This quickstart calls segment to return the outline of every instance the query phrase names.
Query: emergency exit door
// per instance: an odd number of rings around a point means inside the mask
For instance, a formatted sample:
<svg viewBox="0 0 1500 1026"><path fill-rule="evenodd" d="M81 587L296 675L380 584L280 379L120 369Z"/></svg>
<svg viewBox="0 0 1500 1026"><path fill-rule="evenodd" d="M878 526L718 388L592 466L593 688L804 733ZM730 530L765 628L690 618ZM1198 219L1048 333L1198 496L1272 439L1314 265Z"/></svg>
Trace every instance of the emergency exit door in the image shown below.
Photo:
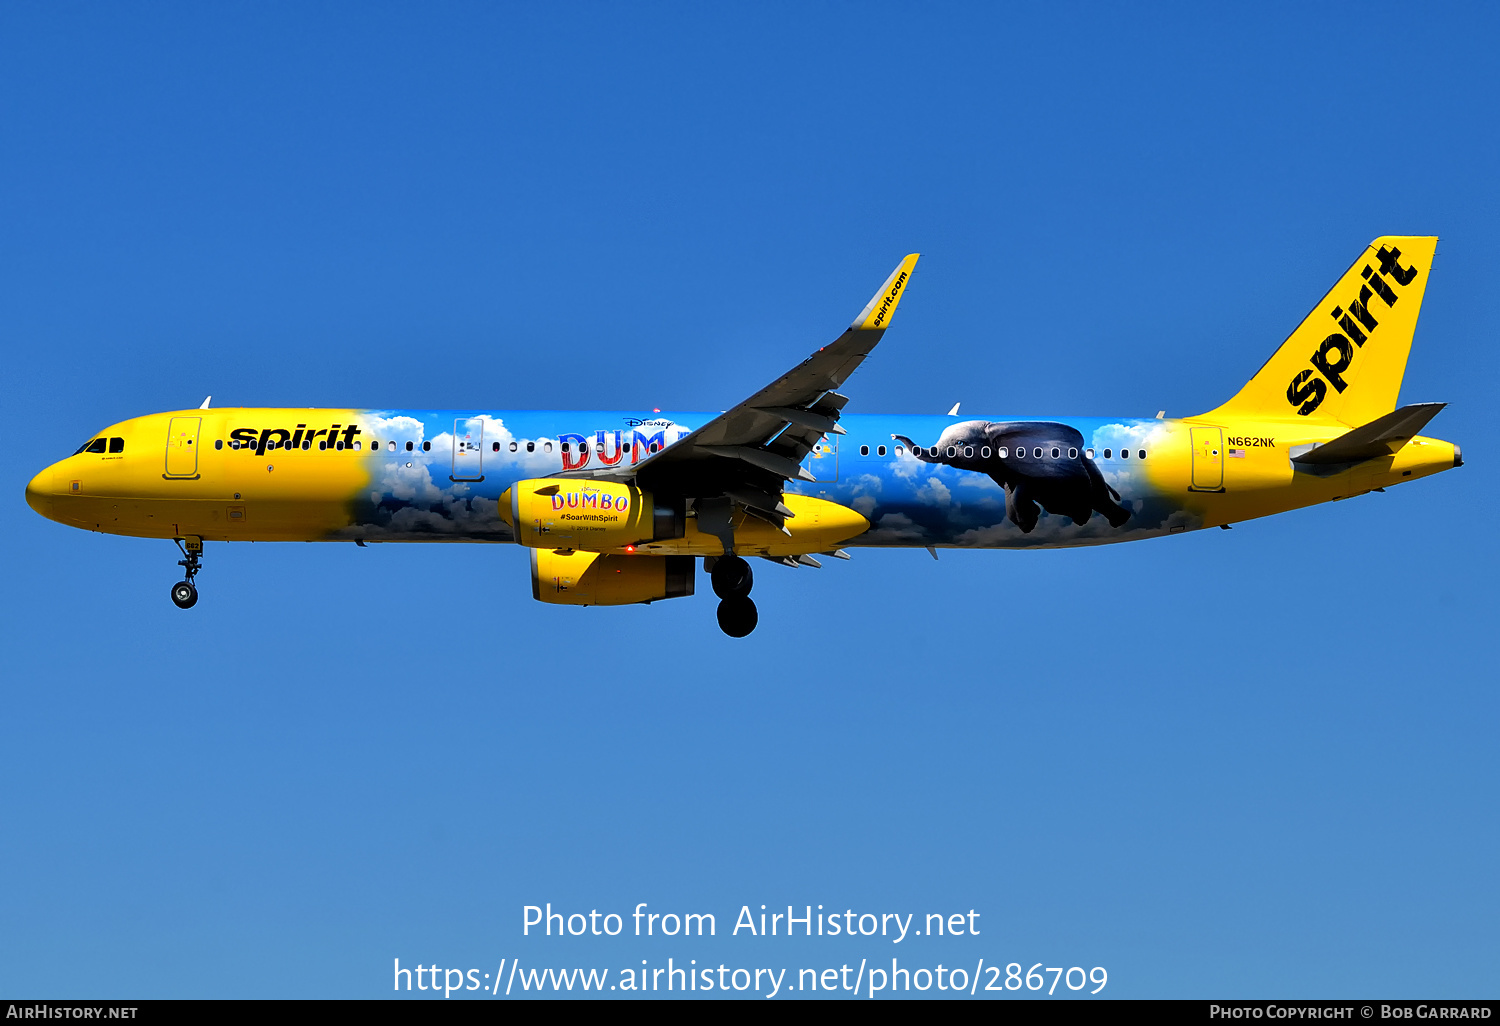
<svg viewBox="0 0 1500 1026"><path fill-rule="evenodd" d="M482 467L484 436L484 417L460 418L455 421L453 436L453 458L451 480L476 482L484 479Z"/></svg>
<svg viewBox="0 0 1500 1026"><path fill-rule="evenodd" d="M198 476L198 443L201 417L175 417L170 419L166 448L165 471L164 477L192 479Z"/></svg>
<svg viewBox="0 0 1500 1026"><path fill-rule="evenodd" d="M1192 449L1192 490L1220 492L1224 490L1223 481L1224 453L1222 442L1222 428L1190 428Z"/></svg>
<svg viewBox="0 0 1500 1026"><path fill-rule="evenodd" d="M838 478L838 447L837 436L826 436L812 448L804 465L818 483L836 482Z"/></svg>

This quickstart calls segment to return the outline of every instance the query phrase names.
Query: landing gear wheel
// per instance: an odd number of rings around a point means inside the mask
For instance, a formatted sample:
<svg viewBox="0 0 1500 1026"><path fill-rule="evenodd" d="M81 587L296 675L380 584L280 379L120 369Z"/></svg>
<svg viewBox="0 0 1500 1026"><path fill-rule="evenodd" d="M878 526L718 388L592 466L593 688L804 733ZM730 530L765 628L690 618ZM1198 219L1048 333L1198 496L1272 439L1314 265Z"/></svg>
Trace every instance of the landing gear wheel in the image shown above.
<svg viewBox="0 0 1500 1026"><path fill-rule="evenodd" d="M746 597L750 594L753 584L753 572L747 561L735 555L726 555L718 559L710 573L712 587L717 597L727 600Z"/></svg>
<svg viewBox="0 0 1500 1026"><path fill-rule="evenodd" d="M198 595L194 580L201 567L203 544L202 539L198 537L173 539L185 558L177 563L184 568L185 579L171 587L171 597L174 604L183 609L191 608L197 601Z"/></svg>
<svg viewBox="0 0 1500 1026"><path fill-rule="evenodd" d="M755 628L758 622L758 614L754 601L746 597L732 597L720 602L717 613L718 621L721 628L730 637L741 638L750 634Z"/></svg>

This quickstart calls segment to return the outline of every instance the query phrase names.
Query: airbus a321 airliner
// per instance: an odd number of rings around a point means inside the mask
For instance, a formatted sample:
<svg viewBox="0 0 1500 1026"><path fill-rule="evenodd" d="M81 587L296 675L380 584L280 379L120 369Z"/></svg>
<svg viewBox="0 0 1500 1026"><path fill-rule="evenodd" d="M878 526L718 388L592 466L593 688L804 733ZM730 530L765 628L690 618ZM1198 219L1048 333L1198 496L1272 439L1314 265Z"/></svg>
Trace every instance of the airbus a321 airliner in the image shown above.
<svg viewBox="0 0 1500 1026"><path fill-rule="evenodd" d="M186 576L170 590L178 607L193 607L205 541L498 542L528 547L533 596L543 602L585 606L641 603L692 595L699 556L719 599L718 624L730 636L743 637L756 627L751 556L792 567L819 567L818 555L844 558L851 547L1033 548L1131 541L1214 527L1378 490L1462 465L1459 446L1418 434L1445 404L1395 405L1437 240L1432 237L1384 237L1373 241L1256 374L1228 403L1184 419L982 417L842 414L849 399L838 391L882 337L910 280L918 255L908 255L845 333L781 377L723 413L226 408L185 410L136 417L103 430L29 482L25 499L41 515L80 529L176 541Z"/></svg>

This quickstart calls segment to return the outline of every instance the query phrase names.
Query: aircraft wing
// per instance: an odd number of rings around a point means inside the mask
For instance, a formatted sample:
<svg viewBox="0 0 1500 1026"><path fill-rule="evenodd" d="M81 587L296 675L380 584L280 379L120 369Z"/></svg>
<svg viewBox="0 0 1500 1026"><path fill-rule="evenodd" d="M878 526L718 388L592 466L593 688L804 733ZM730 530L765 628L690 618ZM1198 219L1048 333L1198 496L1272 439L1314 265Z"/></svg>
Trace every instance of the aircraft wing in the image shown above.
<svg viewBox="0 0 1500 1026"><path fill-rule="evenodd" d="M812 478L800 464L826 434L844 434L838 423L840 411L848 400L836 391L882 339L919 256L911 253L897 267L847 330L838 338L761 390L670 446L635 465L631 472L641 486L659 494L676 494L697 500L702 518L704 508L725 500L781 527L789 512L781 501L785 480Z"/></svg>

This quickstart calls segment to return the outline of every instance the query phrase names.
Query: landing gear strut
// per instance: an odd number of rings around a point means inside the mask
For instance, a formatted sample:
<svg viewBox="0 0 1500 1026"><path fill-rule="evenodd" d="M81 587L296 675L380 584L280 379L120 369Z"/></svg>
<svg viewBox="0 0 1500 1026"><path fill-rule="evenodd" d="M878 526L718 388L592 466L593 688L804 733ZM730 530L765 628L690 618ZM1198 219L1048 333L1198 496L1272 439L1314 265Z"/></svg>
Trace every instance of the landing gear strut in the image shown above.
<svg viewBox="0 0 1500 1026"><path fill-rule="evenodd" d="M758 619L756 606L749 596L753 583L753 572L747 561L735 555L727 555L717 559L709 573L714 592L721 600L717 613L719 625L727 635L737 638L745 637L755 629Z"/></svg>
<svg viewBox="0 0 1500 1026"><path fill-rule="evenodd" d="M198 600L198 593L194 582L197 573L201 568L201 558L203 547L201 538L174 539L185 558L177 563L185 570L185 579L173 585L170 592L173 603L181 609L191 608Z"/></svg>

